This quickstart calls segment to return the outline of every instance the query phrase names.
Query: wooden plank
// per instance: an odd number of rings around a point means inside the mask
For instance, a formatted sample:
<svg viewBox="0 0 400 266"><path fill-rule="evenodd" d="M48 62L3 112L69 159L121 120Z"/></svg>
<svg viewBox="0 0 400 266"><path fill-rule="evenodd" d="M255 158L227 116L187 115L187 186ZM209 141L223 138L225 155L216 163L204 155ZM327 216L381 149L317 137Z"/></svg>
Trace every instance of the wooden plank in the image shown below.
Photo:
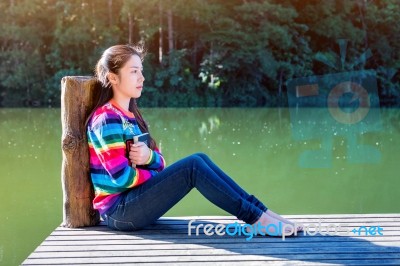
<svg viewBox="0 0 400 266"><path fill-rule="evenodd" d="M140 245L152 245L157 244L170 245L178 243L184 245L188 244L211 245L219 244L224 245L228 245L235 244L230 241L215 241L207 239L202 239L194 241L184 240L178 242L166 241L159 243L162 241L150 240L139 241L131 240L126 240L122 241L118 240L111 240L104 243L99 243L99 241L70 241L65 244L65 241L53 243L50 246L59 246L61 247L78 246L85 250L90 246L95 246L97 245L102 246L121 245L121 244L129 246ZM349 246L350 245L355 245L355 243L372 243L378 246L399 246L400 238L398 238L392 241L355 241L346 240L340 241L327 241L326 239L322 239L318 241L286 241L287 245L291 245L297 243L305 245L309 243L322 243L326 242L331 243L332 247L339 245ZM267 248L271 241L250 241L253 243L265 244ZM243 241L240 243L249 243L244 241ZM44 246L48 246L50 245L41 245Z"/></svg>
<svg viewBox="0 0 400 266"><path fill-rule="evenodd" d="M332 217L339 218L343 218L350 217L348 218L359 217L400 217L400 213L383 213L361 214L334 214L331 213L327 214L304 214L286 215L282 215L283 217L304 218L308 219L309 218L327 218ZM161 217L160 220L179 219L199 219L197 218L204 219L216 220L223 219L236 220L236 218L232 216L217 216L213 215L215 216L183 216L165 217Z"/></svg>
<svg viewBox="0 0 400 266"><path fill-rule="evenodd" d="M281 215L284 217L290 219L296 220L300 220L305 219L303 220L326 219L336 219L342 221L348 219L353 220L358 219L362 219L362 221L366 221L370 218L377 219L393 219L397 221L400 219L400 214L395 213L391 214L383 213L385 214L335 214L313 215ZM162 217L156 222L159 223L178 222L189 220L217 221L225 220L226 221L236 221L237 219L231 216L179 216L175 217ZM70 228L79 230L81 228Z"/></svg>
<svg viewBox="0 0 400 266"><path fill-rule="evenodd" d="M114 231L103 225L92 227L71 229L59 227L24 261L24 265L57 265L94 264L111 265L116 263L127 264L137 263L142 264L177 264L228 265L242 264L251 265L259 265L265 263L273 265L285 265L289 264L304 265L330 264L395 265L400 263L400 214L373 214L357 215L311 215L293 216L292 220L311 224L315 219L319 219L343 226L344 231L356 227L378 225L384 228L384 236L366 236L362 235L332 236L325 235L307 236L302 235L288 238L284 241L278 237L257 236L248 241L245 236L208 236L201 232L197 237L192 229L192 235L188 237L188 221L196 219L195 225L202 223L232 223L236 221L235 217L225 216L167 217L161 219L155 224L137 232L124 232Z"/></svg>
<svg viewBox="0 0 400 266"><path fill-rule="evenodd" d="M240 266L244 265L251 266L267 265L278 266L286 266L291 265L302 266L306 265L308 266L317 265L321 265L321 262L303 261L294 260L288 261L262 261L258 260L250 261L246 260L242 261L241 260L237 261L231 261L227 262L221 261L214 261L210 263L206 262L190 262L190 265L194 266L198 265L199 266L226 266L224 265L233 266ZM332 265L338 266L336 265L400 265L400 260L393 260L377 259L375 260L369 260L364 262L357 260L325 260L323 265L327 266ZM147 263L141 263L135 262L135 265L158 266L161 264L159 262L155 263L145 262ZM99 264L87 263L86 264L80 263L80 265L97 265L108 266L106 265L114 266L116 263L103 263ZM189 262L174 262L172 263L164 263L161 265L187 265ZM54 265L68 265L64 263L62 264L51 264ZM128 264L133 264L131 263L125 263ZM29 265L34 265L33 263Z"/></svg>
<svg viewBox="0 0 400 266"><path fill-rule="evenodd" d="M157 238L162 238L166 239L171 238L204 238L221 237L213 233L212 236L206 234L202 231L197 232L193 229L189 234L187 229L178 229L180 230L175 232L171 231L152 230L141 233L131 233L127 232L127 234L113 234L113 232L100 233L96 232L87 232L80 234L74 233L70 235L64 232L61 234L50 234L46 240L51 241L67 240L92 239L114 239L123 238L128 239L137 237L138 238L147 238L148 236ZM318 237L335 236L362 237L381 237L379 238L388 237L395 237L400 235L400 228L388 230L386 227L382 232L382 235L371 235L363 230L359 233L357 232L353 233L350 229L346 230L334 231L327 233L324 228L323 232L298 232L296 236L303 236L307 237L312 236ZM231 238L244 238L247 236L240 231L240 235L232 236L225 234ZM266 237L266 236L261 235L257 231L256 239ZM287 239L296 237L293 237L286 237ZM279 236L274 238L280 238Z"/></svg>
<svg viewBox="0 0 400 266"><path fill-rule="evenodd" d="M384 217L342 217L344 218L336 217L332 217L325 216L321 217L309 218L289 217L285 217L292 220L295 222L306 222L308 223L321 221L327 223L343 223L341 224L350 223L361 223L386 222L400 222L400 216ZM194 220L196 224L197 223L211 222L212 223L227 223L236 222L236 219L230 219L222 217L218 219L194 218L186 218L183 217L178 219L162 219L158 220L156 224L171 224L175 225L179 224L186 225L190 220ZM70 228L73 230L77 230L78 231L83 229L81 228Z"/></svg>
<svg viewBox="0 0 400 266"><path fill-rule="evenodd" d="M53 232L50 236L54 237L71 236L99 236L122 235L134 235L161 234L175 234L177 235L182 234L186 235L190 232L191 235L204 235L203 227L199 227L199 231L192 227L189 231L188 227L178 225L174 229L168 228L164 228L162 229L158 227L157 228L145 229L139 231L133 232L117 232L109 230L97 230L75 231L61 231L57 230ZM334 228L329 228L327 229L326 225L317 225L317 229L324 234L328 234L328 229L330 234L335 234L336 231L338 234L343 235L355 228L359 228L361 226L342 226ZM400 230L400 226L387 226L380 224L380 226L382 229L381 233L384 235L399 235ZM304 226L305 230L307 227L309 233L303 233L299 232L299 234L303 234L310 235L315 231L316 227L312 226L308 227ZM359 235L366 235L365 230L361 230ZM355 236L358 234L351 233ZM369 227L368 225L365 226Z"/></svg>
<svg viewBox="0 0 400 266"><path fill-rule="evenodd" d="M393 256L400 256L400 247L374 247L370 246L358 247L346 247L338 246L333 248L328 246L322 247L315 246L313 247L289 247L273 248L264 249L259 247L255 249L252 244L248 247L232 248L217 248L215 247L207 249L185 249L187 248L178 249L174 246L169 247L172 249L158 249L153 246L149 246L148 249L117 250L113 250L104 255L104 250L96 251L85 250L70 252L72 251L65 251L51 252L47 251L43 252L36 251L30 258L66 258L79 257L84 258L112 256L132 256L136 257L143 256L169 256L173 250L173 255L184 256L189 254L195 256L220 255L242 254L263 255L297 254L325 254L327 257L329 253L333 255L339 254L350 254L354 253L361 254L361 253L368 254L378 253L382 255Z"/></svg>
<svg viewBox="0 0 400 266"><path fill-rule="evenodd" d="M366 241L356 243L358 244L350 243L320 241L322 242L310 242L305 245L301 242L297 243L293 242L289 245L284 242L269 243L259 242L248 244L250 243L214 243L211 245L191 243L159 243L157 242L141 244L126 244L118 243L110 244L110 242L99 244L87 245L83 251L83 252L90 251L110 251L119 250L121 251L126 250L130 251L135 250L149 250L147 249L160 250L202 249L225 248L230 250L237 249L245 249L252 248L256 249L265 248L268 244L268 249L287 248L301 248L305 247L310 248L333 248L337 247L344 248L366 248L373 247L371 248L388 247L392 248L395 247L400 247L400 242L395 243L391 242L374 243L374 245ZM78 252L82 251L82 247L78 245L64 246L66 245L49 245L51 246L41 245L36 250L36 252L67 252L74 251Z"/></svg>
<svg viewBox="0 0 400 266"><path fill-rule="evenodd" d="M121 263L130 263L135 262L139 263L152 262L161 262L159 263L167 262L171 263L176 262L190 262L195 261L200 262L227 261L268 261L291 260L311 261L323 263L326 260L362 260L364 261L369 259L380 260L400 260L399 254L359 254L355 253L351 254L341 254L334 257L333 256L329 257L330 254L284 254L281 258L277 255L273 256L263 255L247 255L237 254L214 256L205 255L196 256L189 253L186 255L176 255L172 252L165 256L153 256L137 257L125 256L121 257L115 256L106 257L106 256L86 258L79 257L77 258L41 258L35 259L29 258L26 264L49 264L50 261L53 264L82 264Z"/></svg>
<svg viewBox="0 0 400 266"><path fill-rule="evenodd" d="M367 226L379 225L383 226L392 227L399 227L400 220L396 222L397 221L383 221L373 220L375 221L361 222L345 222L345 223L326 221L321 222L307 221L301 222L304 225L321 225L325 226L332 225L341 225L342 227ZM183 223L175 223L177 224L168 223L164 224L160 223L145 227L144 229L150 230L153 229L167 230L171 228L176 229L182 228L187 229L189 222ZM111 231L105 226L97 226L95 227L91 227L69 230L65 228L61 227L55 228L60 232L64 231L71 232L78 232L87 231L91 229L94 231ZM192 226L196 226L200 224L204 224L209 223L214 225L221 224L233 224L236 222L222 222L216 223L208 221L204 222L195 222L191 223ZM243 223L237 223L243 225ZM295 223L300 224L300 222Z"/></svg>
<svg viewBox="0 0 400 266"><path fill-rule="evenodd" d="M111 243L114 239L115 243L142 244L150 244L152 240L156 242L171 243L199 243L203 244L210 243L246 243L250 242L255 243L260 242L265 243L269 243L283 240L281 238L274 240L270 240L270 237L254 237L248 240L244 237L239 238L239 237L226 238L218 237L206 237L202 238L194 237L188 238L183 236L180 238L172 238L164 239L159 236L149 236L149 239L123 238L113 238L108 240L103 238L80 239L72 240L65 239L54 242L46 241L45 245L82 245L99 244L100 241ZM321 242L336 242L341 244L346 243L355 243L363 241L378 242L396 242L400 241L400 237L390 237L386 236L374 237L370 236L364 237L357 237L323 236L319 237L311 236L299 239L287 238L284 241L290 243L298 243Z"/></svg>

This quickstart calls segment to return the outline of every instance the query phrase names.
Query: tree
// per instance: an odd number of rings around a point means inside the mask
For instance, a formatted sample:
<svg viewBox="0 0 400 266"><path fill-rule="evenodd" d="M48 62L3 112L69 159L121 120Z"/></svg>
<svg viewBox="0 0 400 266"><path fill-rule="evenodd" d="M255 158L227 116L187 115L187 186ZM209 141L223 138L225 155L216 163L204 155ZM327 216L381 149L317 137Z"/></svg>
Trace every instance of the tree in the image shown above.
<svg viewBox="0 0 400 266"><path fill-rule="evenodd" d="M47 78L46 71L46 65L42 63L42 55L48 51L48 42L51 37L50 33L51 31L52 5L44 5L43 1L35 0L29 1L19 1L1 2L0 7L5 12L1 19L2 21L0 31L0 86L2 90L1 94L3 99L1 105L10 106L37 105L46 100L42 97L46 92L44 85Z"/></svg>
<svg viewBox="0 0 400 266"><path fill-rule="evenodd" d="M375 0L332 1L302 0L230 0L109 0L105 1L73 0L11 0L0 2L4 15L0 17L0 94L1 104L7 106L20 106L24 103L58 106L60 97L60 78L66 75L92 75L94 66L104 49L114 44L129 43L133 44L144 43L147 51L147 58L144 64L146 78L145 87L151 99L142 98L141 104L148 106L163 106L171 104L181 106L268 106L285 105L285 83L289 78L324 74L349 68L377 70L381 91L393 99L400 98L399 77L396 73L400 65L399 44L400 29L393 27L400 19L400 6L396 0L379 1ZM372 50L372 58L354 66L350 65L334 70L328 62L341 63L343 58L337 55L337 39L348 39L345 62L356 62L366 49Z"/></svg>

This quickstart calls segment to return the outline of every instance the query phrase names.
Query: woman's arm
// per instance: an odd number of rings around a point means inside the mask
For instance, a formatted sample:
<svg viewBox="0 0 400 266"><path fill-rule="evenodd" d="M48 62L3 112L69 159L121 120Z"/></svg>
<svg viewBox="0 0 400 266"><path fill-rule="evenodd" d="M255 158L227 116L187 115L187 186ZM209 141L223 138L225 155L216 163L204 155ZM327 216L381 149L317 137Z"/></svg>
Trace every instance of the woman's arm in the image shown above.
<svg viewBox="0 0 400 266"><path fill-rule="evenodd" d="M146 169L139 169L133 168L128 165L128 160L125 156L125 144L123 138L123 132L122 123L119 116L107 113L103 113L93 119L94 122L89 126L88 135L91 163L91 174L93 183L97 189L105 192L105 194L112 194L125 191L130 188L140 184L146 181L151 177L152 173Z"/></svg>

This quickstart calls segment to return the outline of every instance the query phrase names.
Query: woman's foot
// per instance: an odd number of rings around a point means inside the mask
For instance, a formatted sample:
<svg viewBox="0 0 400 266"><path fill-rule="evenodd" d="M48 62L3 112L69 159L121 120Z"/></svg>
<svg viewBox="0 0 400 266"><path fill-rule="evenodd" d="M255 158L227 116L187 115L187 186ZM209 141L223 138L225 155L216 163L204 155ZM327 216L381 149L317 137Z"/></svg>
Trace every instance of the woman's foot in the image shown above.
<svg viewBox="0 0 400 266"><path fill-rule="evenodd" d="M253 226L256 227L261 224L262 231L261 232L268 235L273 236L281 236L283 235L288 236L297 235L297 232L302 231L303 231L303 228L301 227L294 228L295 224L277 214L272 212L273 211L266 210L259 219Z"/></svg>
<svg viewBox="0 0 400 266"><path fill-rule="evenodd" d="M289 224L293 226L294 228L295 224L296 223L291 222L291 221L284 218L278 214L275 213L269 209L265 212L268 216L269 215L279 220L283 223L285 224ZM304 230L302 226L297 226L297 232L302 232Z"/></svg>

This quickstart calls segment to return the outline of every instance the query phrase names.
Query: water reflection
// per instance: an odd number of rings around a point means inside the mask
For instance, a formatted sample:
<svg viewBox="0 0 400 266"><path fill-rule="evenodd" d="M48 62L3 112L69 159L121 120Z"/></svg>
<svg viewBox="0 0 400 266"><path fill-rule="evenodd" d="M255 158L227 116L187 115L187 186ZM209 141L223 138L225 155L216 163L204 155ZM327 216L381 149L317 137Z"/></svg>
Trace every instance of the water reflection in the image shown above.
<svg viewBox="0 0 400 266"><path fill-rule="evenodd" d="M399 212L399 206L392 204L400 200L398 170L400 139L399 121L400 109L379 109L379 119L364 119L364 125L335 124L326 109L318 108L292 109L198 109L172 108L168 109L143 109L143 114L150 125L151 132L161 146L168 165L194 152L206 152L224 170L246 189L257 196L275 211L285 214L361 213ZM0 206L0 212L4 214L0 227L0 255L4 253L4 262L18 265L62 220L62 198L60 178L61 164L61 135L60 110L46 109L0 109L0 160L5 163L0 164L2 183L0 190L3 202ZM198 192L194 191L165 215L169 216L200 215L226 215L226 213L210 204ZM321 160L330 162L330 166L323 168L305 168L298 164L302 156L308 156L305 163ZM380 157L365 157L371 155L379 151ZM321 152L306 155L310 152Z"/></svg>
<svg viewBox="0 0 400 266"><path fill-rule="evenodd" d="M220 121L218 117L214 115L211 116L207 118L208 123L203 121L202 120L201 125L199 128L199 132L201 136L212 133L214 130L218 129L220 125Z"/></svg>
<svg viewBox="0 0 400 266"><path fill-rule="evenodd" d="M307 150L302 153L299 159L299 166L308 168L332 167L334 151L338 148L334 145L335 139L340 139L340 149L346 149L346 153L343 158L350 163L379 163L382 156L380 150L376 147L379 142L378 138L374 143L368 144L363 144L363 136L376 132L382 131L382 125L380 117L380 109L373 109L369 110L367 117L362 121L356 124L348 124L335 120L331 115L326 108L295 108L290 109L291 119L291 126L293 139L297 141L319 141L319 147L316 149Z"/></svg>

